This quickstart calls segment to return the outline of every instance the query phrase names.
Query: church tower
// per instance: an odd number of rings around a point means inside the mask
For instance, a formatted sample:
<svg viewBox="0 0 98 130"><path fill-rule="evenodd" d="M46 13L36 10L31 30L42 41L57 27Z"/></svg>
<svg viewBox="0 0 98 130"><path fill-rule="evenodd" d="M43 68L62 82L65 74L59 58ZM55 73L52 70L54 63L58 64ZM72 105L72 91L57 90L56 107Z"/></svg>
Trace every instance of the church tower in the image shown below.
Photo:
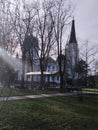
<svg viewBox="0 0 98 130"><path fill-rule="evenodd" d="M66 46L66 51L65 49L67 64L67 70L70 74L73 78L72 74L73 76L75 72L76 71L74 71L76 66L77 66L78 61L79 57L78 45L77 42L75 28L75 22L76 21L72 20L72 23L70 36L69 40Z"/></svg>

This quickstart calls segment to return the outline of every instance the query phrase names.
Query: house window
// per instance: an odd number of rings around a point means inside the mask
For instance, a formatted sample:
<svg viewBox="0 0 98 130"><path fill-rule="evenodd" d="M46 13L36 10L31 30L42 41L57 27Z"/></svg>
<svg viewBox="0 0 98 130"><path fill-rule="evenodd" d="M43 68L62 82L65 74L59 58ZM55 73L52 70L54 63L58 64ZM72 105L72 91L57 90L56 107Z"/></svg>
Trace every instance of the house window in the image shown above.
<svg viewBox="0 0 98 130"><path fill-rule="evenodd" d="M53 71L55 68L55 66L52 66Z"/></svg>
<svg viewBox="0 0 98 130"><path fill-rule="evenodd" d="M48 68L50 71L50 67L51 67L49 64Z"/></svg>
<svg viewBox="0 0 98 130"><path fill-rule="evenodd" d="M28 80L30 77L30 75L27 75Z"/></svg>
<svg viewBox="0 0 98 130"><path fill-rule="evenodd" d="M59 76L57 76L57 80L59 81Z"/></svg>
<svg viewBox="0 0 98 130"><path fill-rule="evenodd" d="M48 65L48 71L50 71L50 67L52 66Z"/></svg>
<svg viewBox="0 0 98 130"><path fill-rule="evenodd" d="M48 65L49 70L50 69L50 65Z"/></svg>
<svg viewBox="0 0 98 130"><path fill-rule="evenodd" d="M54 81L54 76L52 76L52 81Z"/></svg>

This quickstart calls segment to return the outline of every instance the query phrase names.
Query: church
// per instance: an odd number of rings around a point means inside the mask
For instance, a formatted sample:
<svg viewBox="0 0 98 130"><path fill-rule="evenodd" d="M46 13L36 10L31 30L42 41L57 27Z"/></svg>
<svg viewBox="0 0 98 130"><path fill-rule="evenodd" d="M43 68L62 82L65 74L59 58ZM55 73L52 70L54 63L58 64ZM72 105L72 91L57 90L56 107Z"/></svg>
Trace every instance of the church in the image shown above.
<svg viewBox="0 0 98 130"><path fill-rule="evenodd" d="M75 71L75 69L78 63L79 59L79 52L78 45L76 37L75 26L75 22L76 21L72 20L72 24L70 37L68 42L66 46L65 52L67 65L66 66L66 70L68 73L70 78L74 79L78 76L77 75Z"/></svg>
<svg viewBox="0 0 98 130"><path fill-rule="evenodd" d="M75 26L75 20L72 20L71 29L70 36L67 44L66 45L65 52L65 56L66 62L65 60L66 66L65 70L68 74L68 78L73 79L75 80L77 77L78 76L75 70L76 67L78 63L79 59L79 52L78 45L76 37ZM51 62L49 62L46 70L47 71L52 73L53 72L58 72L59 70L58 63L57 59L55 62L55 60L51 60ZM58 75L54 77L52 76L51 75L49 81L52 82L60 83L60 78Z"/></svg>

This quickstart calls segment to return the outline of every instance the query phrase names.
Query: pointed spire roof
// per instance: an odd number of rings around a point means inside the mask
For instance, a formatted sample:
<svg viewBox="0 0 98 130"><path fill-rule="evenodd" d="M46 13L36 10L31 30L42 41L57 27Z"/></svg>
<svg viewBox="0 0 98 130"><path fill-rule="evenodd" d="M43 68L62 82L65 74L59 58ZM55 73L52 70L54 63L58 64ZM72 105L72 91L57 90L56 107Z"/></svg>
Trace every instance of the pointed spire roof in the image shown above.
<svg viewBox="0 0 98 130"><path fill-rule="evenodd" d="M75 22L73 18L72 23L71 32L70 36L69 43L77 43L75 30Z"/></svg>

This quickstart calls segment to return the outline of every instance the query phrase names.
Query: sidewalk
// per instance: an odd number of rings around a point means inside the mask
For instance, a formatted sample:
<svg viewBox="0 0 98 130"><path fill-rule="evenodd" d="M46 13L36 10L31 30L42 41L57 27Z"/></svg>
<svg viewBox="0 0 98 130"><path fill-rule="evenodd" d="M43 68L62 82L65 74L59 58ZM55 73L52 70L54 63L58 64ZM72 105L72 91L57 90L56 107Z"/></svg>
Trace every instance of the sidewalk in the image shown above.
<svg viewBox="0 0 98 130"><path fill-rule="evenodd" d="M27 99L31 99L40 98L49 97L62 96L66 96L75 95L77 93L57 93L53 94L44 94L36 95L32 95L18 96L4 97L0 97L0 101L14 100L18 100Z"/></svg>
<svg viewBox="0 0 98 130"><path fill-rule="evenodd" d="M31 99L40 98L51 97L62 96L66 96L77 95L77 92L72 92L74 93L62 93L48 94L44 94L36 95L32 95L18 96L4 97L0 97L0 101L14 100L18 100L27 99ZM89 92L83 91L82 94L98 94L98 92Z"/></svg>

